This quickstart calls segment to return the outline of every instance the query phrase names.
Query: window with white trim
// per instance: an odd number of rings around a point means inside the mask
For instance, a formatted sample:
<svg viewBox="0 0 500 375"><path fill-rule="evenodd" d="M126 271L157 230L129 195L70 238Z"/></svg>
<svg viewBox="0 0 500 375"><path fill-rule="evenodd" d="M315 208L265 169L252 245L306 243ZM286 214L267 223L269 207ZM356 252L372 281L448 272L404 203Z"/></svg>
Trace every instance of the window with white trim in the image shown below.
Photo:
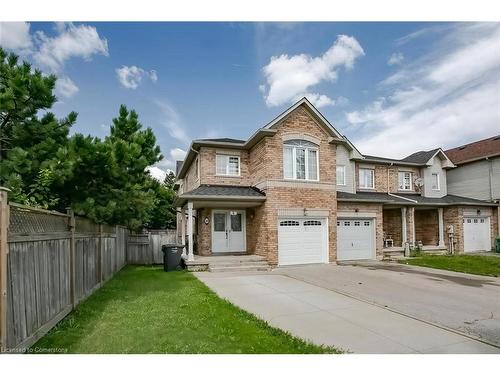
<svg viewBox="0 0 500 375"><path fill-rule="evenodd" d="M441 190L440 189L440 184L439 173L432 173L431 176L431 189L437 191Z"/></svg>
<svg viewBox="0 0 500 375"><path fill-rule="evenodd" d="M365 189L373 189L375 188L374 183L374 170L372 169L364 168L360 168L359 171L359 187Z"/></svg>
<svg viewBox="0 0 500 375"><path fill-rule="evenodd" d="M311 142L303 140L290 140L284 142L283 151L283 171L285 179L308 180L315 181L319 181L319 171L318 146Z"/></svg>
<svg viewBox="0 0 500 375"><path fill-rule="evenodd" d="M346 184L346 166L342 165L337 165L336 168L336 184L338 185L345 186Z"/></svg>
<svg viewBox="0 0 500 375"><path fill-rule="evenodd" d="M413 189L412 186L412 172L404 172L404 171L398 173L398 182L399 186L398 189L401 190L406 191L410 191Z"/></svg>
<svg viewBox="0 0 500 375"><path fill-rule="evenodd" d="M240 176L240 158L241 157L237 156L218 154L216 156L216 175L233 176Z"/></svg>

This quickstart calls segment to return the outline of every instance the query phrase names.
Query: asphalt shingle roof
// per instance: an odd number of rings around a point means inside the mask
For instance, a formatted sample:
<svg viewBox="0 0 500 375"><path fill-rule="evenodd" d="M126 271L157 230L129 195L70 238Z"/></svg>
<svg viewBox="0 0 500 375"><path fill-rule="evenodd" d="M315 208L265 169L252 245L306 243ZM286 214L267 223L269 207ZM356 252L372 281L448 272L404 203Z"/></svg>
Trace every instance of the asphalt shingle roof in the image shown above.
<svg viewBox="0 0 500 375"><path fill-rule="evenodd" d="M240 143L242 144L246 142L245 140L236 139L228 138L213 138L211 139L198 139L197 141L213 142L230 143Z"/></svg>
<svg viewBox="0 0 500 375"><path fill-rule="evenodd" d="M185 195L194 196L227 196L250 197L265 197L265 194L256 188L249 186L242 186L220 185L201 185L193 190L185 193Z"/></svg>
<svg viewBox="0 0 500 375"><path fill-rule="evenodd" d="M362 201L371 201L375 203L401 203L406 204L411 203L404 199L395 197L390 195L386 193L370 192L357 192L356 194L338 191L337 192L337 199L343 200Z"/></svg>
<svg viewBox="0 0 500 375"><path fill-rule="evenodd" d="M464 145L451 149L445 151L446 155L451 159L453 163L458 164L471 160L475 160L490 156L496 155L500 154L500 135L498 135L493 137L475 142Z"/></svg>
<svg viewBox="0 0 500 375"><path fill-rule="evenodd" d="M424 164L440 149L437 149L439 148L427 151L419 151L412 154L402 159L400 160L404 162L409 162L419 164Z"/></svg>
<svg viewBox="0 0 500 375"><path fill-rule="evenodd" d="M356 194L337 191L337 199L345 201L374 202L372 203L392 204L415 205L434 205L438 206L457 205L467 205L490 206L497 205L494 203L489 202L453 195L447 195L441 198L434 198L424 197L418 194L402 194L402 193L390 195L386 193L368 192L357 192Z"/></svg>

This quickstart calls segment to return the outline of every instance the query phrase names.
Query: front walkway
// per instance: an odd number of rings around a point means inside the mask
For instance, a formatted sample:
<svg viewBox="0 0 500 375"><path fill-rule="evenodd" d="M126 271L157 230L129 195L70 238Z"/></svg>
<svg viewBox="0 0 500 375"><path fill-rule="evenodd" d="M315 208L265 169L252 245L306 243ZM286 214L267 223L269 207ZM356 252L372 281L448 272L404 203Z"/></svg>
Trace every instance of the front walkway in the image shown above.
<svg viewBox="0 0 500 375"><path fill-rule="evenodd" d="M195 273L197 277L223 298L269 322L273 326L286 330L295 335L318 344L334 345L354 353L500 353L500 349L482 343L461 335L350 297L316 285L295 279L279 272L274 272L250 273L246 272L230 273ZM316 266L306 267L312 271ZM302 268L295 267L288 270Z"/></svg>

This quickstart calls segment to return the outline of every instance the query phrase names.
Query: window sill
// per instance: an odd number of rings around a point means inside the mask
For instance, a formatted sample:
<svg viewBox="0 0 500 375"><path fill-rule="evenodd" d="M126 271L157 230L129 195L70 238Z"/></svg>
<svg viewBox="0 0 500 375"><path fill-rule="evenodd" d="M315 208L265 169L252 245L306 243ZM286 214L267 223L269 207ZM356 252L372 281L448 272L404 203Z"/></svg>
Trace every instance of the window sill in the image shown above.
<svg viewBox="0 0 500 375"><path fill-rule="evenodd" d="M295 182L310 183L320 182L320 180L319 179L315 180L300 179L296 179L284 178L283 181L291 182Z"/></svg>
<svg viewBox="0 0 500 375"><path fill-rule="evenodd" d="M358 190L371 190L369 191L375 190L375 187L358 187Z"/></svg>

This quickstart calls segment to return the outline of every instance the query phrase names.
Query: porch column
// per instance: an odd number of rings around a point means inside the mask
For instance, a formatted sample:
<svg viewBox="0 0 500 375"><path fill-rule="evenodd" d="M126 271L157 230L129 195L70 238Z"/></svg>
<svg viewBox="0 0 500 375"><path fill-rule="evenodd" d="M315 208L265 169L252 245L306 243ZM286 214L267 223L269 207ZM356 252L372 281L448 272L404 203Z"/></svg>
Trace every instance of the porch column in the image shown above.
<svg viewBox="0 0 500 375"><path fill-rule="evenodd" d="M187 223L188 241L188 261L194 261L193 246L193 202L189 201L188 204L188 219Z"/></svg>
<svg viewBox="0 0 500 375"><path fill-rule="evenodd" d="M409 241L414 247L416 244L415 224L415 207L409 207L408 210L408 216L407 221L408 219L409 233Z"/></svg>
<svg viewBox="0 0 500 375"><path fill-rule="evenodd" d="M405 247L405 245L408 240L407 235L407 209L406 207L402 207L401 209L402 227L402 246Z"/></svg>
<svg viewBox="0 0 500 375"><path fill-rule="evenodd" d="M185 209L183 206L181 209L181 243L183 246L183 256L187 256L186 247L185 248L186 242L186 214Z"/></svg>
<svg viewBox="0 0 500 375"><path fill-rule="evenodd" d="M439 237L439 246L445 246L444 241L444 225L443 208L438 208L438 217Z"/></svg>

